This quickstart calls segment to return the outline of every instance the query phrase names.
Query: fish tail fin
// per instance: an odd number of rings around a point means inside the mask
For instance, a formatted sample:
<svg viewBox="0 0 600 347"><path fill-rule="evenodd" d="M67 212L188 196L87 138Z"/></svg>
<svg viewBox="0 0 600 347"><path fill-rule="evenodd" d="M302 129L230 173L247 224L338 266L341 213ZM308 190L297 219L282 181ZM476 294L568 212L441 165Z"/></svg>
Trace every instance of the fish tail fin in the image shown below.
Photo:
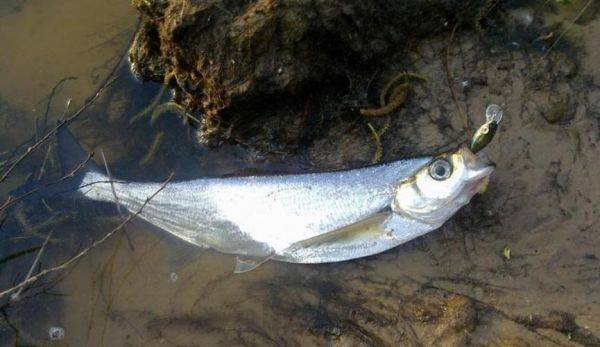
<svg viewBox="0 0 600 347"><path fill-rule="evenodd" d="M74 193L80 186L86 174L92 171L100 173L99 167L92 161L93 153L85 151L66 126L58 127L56 134L57 152L60 166L61 178L50 182L40 182L34 175L30 175L29 179L21 186L9 193L14 197L27 197L27 199L44 199L57 194Z"/></svg>
<svg viewBox="0 0 600 347"><path fill-rule="evenodd" d="M93 152L86 152L81 145L66 126L64 126L58 129L56 136L57 140L58 156L63 176L71 175L74 177L82 176L91 171L97 172L101 172L100 168L91 160L93 156Z"/></svg>

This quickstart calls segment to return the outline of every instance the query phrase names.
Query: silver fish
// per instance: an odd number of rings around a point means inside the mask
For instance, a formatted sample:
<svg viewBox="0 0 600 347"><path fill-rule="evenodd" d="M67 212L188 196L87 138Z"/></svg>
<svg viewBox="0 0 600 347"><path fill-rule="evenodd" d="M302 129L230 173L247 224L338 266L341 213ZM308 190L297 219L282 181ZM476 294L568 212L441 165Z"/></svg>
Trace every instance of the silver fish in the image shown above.
<svg viewBox="0 0 600 347"><path fill-rule="evenodd" d="M383 252L438 228L483 188L494 167L480 155L473 154L466 145L454 151L434 157L423 157L396 161L391 163L344 171L287 175L220 178L203 178L169 184L145 206L138 217L192 244L226 253L238 255L235 272L249 271L270 259L295 263L322 263L343 261L367 256ZM99 168L93 168L84 173L79 191L86 198L99 201L116 202L115 193L121 206L131 212L137 211L149 196L160 188L161 183L143 183L116 181L111 186L106 175Z"/></svg>

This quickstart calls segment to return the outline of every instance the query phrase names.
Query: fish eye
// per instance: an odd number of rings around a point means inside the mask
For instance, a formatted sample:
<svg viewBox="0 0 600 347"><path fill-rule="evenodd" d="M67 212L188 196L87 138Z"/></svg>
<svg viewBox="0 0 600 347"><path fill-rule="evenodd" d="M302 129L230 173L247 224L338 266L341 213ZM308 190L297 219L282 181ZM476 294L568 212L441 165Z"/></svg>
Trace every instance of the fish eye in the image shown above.
<svg viewBox="0 0 600 347"><path fill-rule="evenodd" d="M448 160L439 158L435 160L429 167L429 174L433 179L438 180L444 180L450 177L452 173L452 165Z"/></svg>

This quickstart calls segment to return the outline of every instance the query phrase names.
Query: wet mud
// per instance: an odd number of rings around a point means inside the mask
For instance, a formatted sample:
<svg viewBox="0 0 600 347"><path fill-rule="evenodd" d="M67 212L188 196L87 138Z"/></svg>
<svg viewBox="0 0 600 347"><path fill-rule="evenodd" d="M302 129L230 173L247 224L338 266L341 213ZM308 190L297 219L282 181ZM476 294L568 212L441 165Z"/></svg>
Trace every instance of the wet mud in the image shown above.
<svg viewBox="0 0 600 347"><path fill-rule="evenodd" d="M198 148L196 136L188 126L179 125L180 110L172 109L152 118L153 111L144 111L154 98L158 106L170 98L155 85L139 90L128 80L118 80L99 100L75 130L86 146L101 146L116 177L159 180L171 171L226 175L253 172L291 172L352 167L369 164L378 150L367 124L378 130L388 128L380 136L382 160L443 152L459 145L483 122L486 105L494 102L505 109L499 132L486 151L497 167L486 192L478 197L438 230L385 253L359 260L314 266L269 262L247 274L233 275L233 257L192 247L160 231L136 223L92 251L72 268L47 278L25 291L19 301L5 301L0 312L0 341L6 345L42 343L77 345L324 345L355 346L405 345L588 346L600 345L600 236L599 232L600 182L595 175L600 142L600 48L595 38L600 37L600 19L587 13L583 21L575 23L560 46L544 40L551 32L558 36L558 9L532 7L505 12L503 26L480 33L470 30L446 31L414 44L409 51L400 48L371 70L352 76L345 87L295 105L273 100L281 109L264 119L256 132L250 127L215 149ZM107 232L120 220L112 207L86 206L68 199L48 202L48 208L26 203L15 207L2 223L3 244L0 265L0 282L4 289L24 277L50 229L55 231L40 263L40 269L59 263ZM384 117L365 119L357 109L378 104L380 92L399 71L415 71L426 81L411 81L405 103ZM49 328L64 327L64 340L50 342ZM317 130L305 133L305 121Z"/></svg>
<svg viewBox="0 0 600 347"><path fill-rule="evenodd" d="M281 1L263 0L247 2L199 2L183 0L133 1L134 5L142 15L143 24L129 53L133 71L142 79L163 83L174 89L176 101L189 112L203 115L198 123L192 122L199 130L199 139L205 143L226 139L239 129L248 137L261 135L262 131L254 129L262 117L256 113L271 114L277 118L286 104L301 103L310 93L317 104L327 102L321 95L326 92L339 91L348 82L347 77L364 70L366 66L380 65L381 61L390 51L408 47L420 38L445 31L454 23L479 28L493 9L493 1L382 1L375 4L362 1ZM282 98L286 101L273 104L273 100Z"/></svg>

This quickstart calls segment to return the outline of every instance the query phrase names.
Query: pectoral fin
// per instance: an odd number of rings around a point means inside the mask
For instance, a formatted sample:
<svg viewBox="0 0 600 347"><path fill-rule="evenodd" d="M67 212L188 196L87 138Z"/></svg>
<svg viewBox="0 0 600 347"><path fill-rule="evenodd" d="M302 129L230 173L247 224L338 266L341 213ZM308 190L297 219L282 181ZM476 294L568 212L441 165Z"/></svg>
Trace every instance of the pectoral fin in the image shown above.
<svg viewBox="0 0 600 347"><path fill-rule="evenodd" d="M384 226L393 212L386 210L361 221L336 230L297 242L293 244L281 253L288 259L296 259L299 257L307 258L309 253L318 258L318 253L328 249L336 249L340 250L344 248L363 245L371 240L378 239L382 237L386 232ZM300 253L303 253L301 257Z"/></svg>
<svg viewBox="0 0 600 347"><path fill-rule="evenodd" d="M337 261L338 256L341 260L356 258L356 253L365 248L367 253L372 254L367 249L375 247L384 240L391 239L391 230L388 225L393 215L392 211L386 210L378 213L359 222L294 243L277 254L273 253L265 257L258 256L237 256L234 273L241 273L251 271L271 259L303 263Z"/></svg>

